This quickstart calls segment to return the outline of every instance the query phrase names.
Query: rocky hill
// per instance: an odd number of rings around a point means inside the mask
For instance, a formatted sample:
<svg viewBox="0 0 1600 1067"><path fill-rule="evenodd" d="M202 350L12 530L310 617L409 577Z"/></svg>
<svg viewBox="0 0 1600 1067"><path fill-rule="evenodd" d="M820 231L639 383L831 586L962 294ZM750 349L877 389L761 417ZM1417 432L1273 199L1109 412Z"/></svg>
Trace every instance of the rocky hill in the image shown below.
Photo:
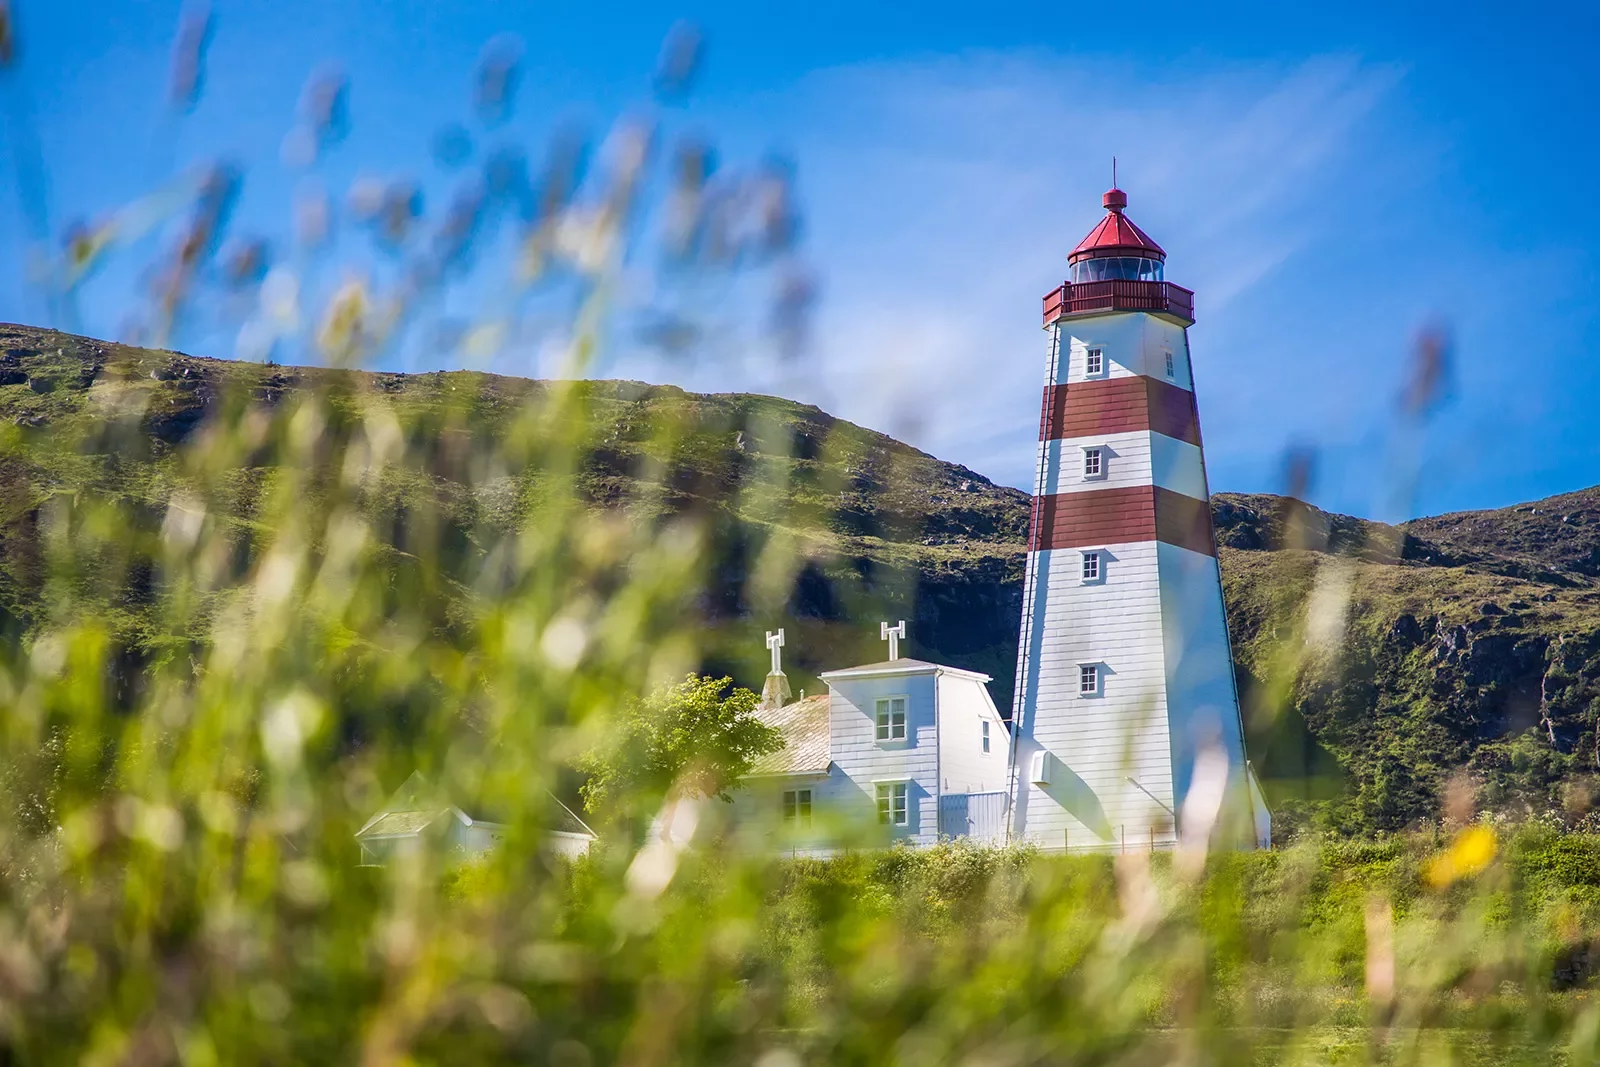
<svg viewBox="0 0 1600 1067"><path fill-rule="evenodd" d="M1312 822L1355 833L1394 828L1433 816L1452 777L1475 787L1481 803L1509 811L1559 812L1571 823L1586 818L1600 753L1600 488L1508 508L1441 516L1394 527L1324 512L1278 496L1217 494L1213 508L1253 756L1274 795L1285 831ZM709 637L706 666L754 684L765 669L760 630L785 625L797 687L816 686L815 670L878 657L877 619L908 618L911 654L990 672L1002 708L1010 701L1029 497L811 407L765 396L697 394L631 382L584 382L599 442L576 477L592 508L702 515L713 531L714 559L695 610ZM268 408L307 388L339 396L382 396L411 431L437 442L428 466L387 487L397 551L404 550L406 515L425 499L459 553L473 554L483 529L515 527L541 484L537 468L483 477L483 463L520 404L551 384L463 371L408 375L254 365L133 348L19 326L0 326L0 597L14 639L28 630L49 592L45 515L57 494L105 494L156 524L182 482L178 457L219 407L242 397ZM158 633L149 572L94 590L107 621L134 655ZM273 479L269 463L224 473L243 556L253 543L252 502ZM799 546L800 565L775 588L754 578L764 546L781 536ZM647 431L666 417L687 428L666 450Z"/></svg>
<svg viewBox="0 0 1600 1067"><path fill-rule="evenodd" d="M1485 806L1520 814L1556 812L1571 823L1588 817L1600 757L1600 583L1595 580L1593 531L1586 527L1600 494L1593 489L1509 508L1420 519L1397 528L1322 512L1286 498L1218 494L1213 504L1238 669L1258 765L1274 780L1289 821L1308 813L1346 830L1394 829L1430 815L1453 777L1472 786Z"/></svg>

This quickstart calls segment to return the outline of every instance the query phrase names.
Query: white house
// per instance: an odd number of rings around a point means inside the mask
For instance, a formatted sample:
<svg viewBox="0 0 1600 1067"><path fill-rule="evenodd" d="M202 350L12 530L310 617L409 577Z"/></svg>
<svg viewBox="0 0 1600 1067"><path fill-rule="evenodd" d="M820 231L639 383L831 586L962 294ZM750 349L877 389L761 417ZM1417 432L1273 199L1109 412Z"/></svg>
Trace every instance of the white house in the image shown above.
<svg viewBox="0 0 1600 1067"><path fill-rule="evenodd" d="M757 716L783 733L785 747L760 760L735 794L735 818L743 831L782 849L823 854L848 845L879 845L901 840L927 846L944 837L967 837L997 843L1004 838L1009 742L1006 726L988 693L989 675L898 656L898 639L904 635L904 623L884 630L891 643L890 660L823 673L828 692L785 704L769 698L787 687L769 674L765 700Z"/></svg>

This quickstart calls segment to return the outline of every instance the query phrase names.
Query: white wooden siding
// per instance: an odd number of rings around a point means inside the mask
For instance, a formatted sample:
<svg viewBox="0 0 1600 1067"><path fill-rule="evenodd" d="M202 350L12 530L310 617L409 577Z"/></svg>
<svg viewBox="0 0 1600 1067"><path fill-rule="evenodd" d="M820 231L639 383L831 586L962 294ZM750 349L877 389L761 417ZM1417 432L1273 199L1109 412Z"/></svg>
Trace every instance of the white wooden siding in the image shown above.
<svg viewBox="0 0 1600 1067"><path fill-rule="evenodd" d="M1044 491L1045 495L1084 492L1153 484L1196 499L1208 499L1204 466L1200 447L1151 431L1133 431L1096 437L1077 437L1040 442L1039 458L1045 465ZM1083 475L1083 448L1091 446L1102 447L1102 475L1093 479Z"/></svg>
<svg viewBox="0 0 1600 1067"><path fill-rule="evenodd" d="M935 707L935 673L930 666L916 672L830 680L830 739L832 760L849 784L840 786L847 793L852 789L874 804L877 782L902 779L908 782L908 825L890 831L895 838L906 838L923 845L937 841L937 812L939 747ZM903 742L880 742L876 740L875 700L894 695L907 695L907 740ZM848 797L838 798L848 805Z"/></svg>
<svg viewBox="0 0 1600 1067"><path fill-rule="evenodd" d="M942 673L937 678L941 790L946 793L974 793L1005 789L1009 786L1008 767L1009 739L986 685L977 679ZM990 752L982 752L982 725L988 721L990 730Z"/></svg>
<svg viewBox="0 0 1600 1067"><path fill-rule="evenodd" d="M1205 746L1218 746L1227 754L1230 767L1230 790L1237 817L1250 807L1251 799L1244 764L1245 758L1217 560L1212 557L1163 543L1159 548L1166 662L1168 666L1168 699L1175 794L1179 808L1189 789L1194 763Z"/></svg>
<svg viewBox="0 0 1600 1067"><path fill-rule="evenodd" d="M1150 827L1156 827L1158 844L1172 840L1171 816L1129 780L1130 776L1170 807L1173 786L1168 731L1160 575L1156 541L1104 545L1105 580L1089 585L1080 581L1080 552L1066 549L1034 553L1029 564L1038 568L1044 609L1031 644L1039 653L1023 682L1027 710L1019 743L1015 824L1024 838L1047 848L1062 848L1064 831L1071 847L1117 847L1125 832L1131 842L1148 843ZM1043 747L1057 763L1054 783L1047 789L1032 785L1026 772L1034 752ZM1078 691L1078 667L1086 662L1103 665L1101 696L1081 697Z"/></svg>
<svg viewBox="0 0 1600 1067"><path fill-rule="evenodd" d="M802 854L829 854L840 842L881 843L888 835L874 835L870 829L874 815L856 785L835 766L824 773L771 776L746 779L731 793L732 803L727 813L746 848ZM811 827L785 823L782 817L782 796L785 791L806 788L813 790L813 810Z"/></svg>
<svg viewBox="0 0 1600 1067"><path fill-rule="evenodd" d="M1104 351L1107 371L1098 377L1123 377L1143 375L1167 381L1186 389L1192 388L1186 331L1181 327L1145 312L1118 312L1072 320L1061 327L1067 344L1064 358L1058 362L1057 384L1089 380L1085 370L1088 347L1099 347ZM1165 372L1165 351L1173 353L1174 375L1169 379Z"/></svg>

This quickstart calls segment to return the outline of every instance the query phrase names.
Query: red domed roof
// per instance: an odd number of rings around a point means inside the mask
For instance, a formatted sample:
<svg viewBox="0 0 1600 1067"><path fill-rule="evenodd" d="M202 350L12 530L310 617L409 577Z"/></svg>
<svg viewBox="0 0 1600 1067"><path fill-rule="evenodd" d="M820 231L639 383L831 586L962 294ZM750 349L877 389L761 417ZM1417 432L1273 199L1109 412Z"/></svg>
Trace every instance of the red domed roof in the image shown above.
<svg viewBox="0 0 1600 1067"><path fill-rule="evenodd" d="M1120 256L1139 256L1164 261L1165 251L1123 214L1127 201L1126 194L1119 189L1113 188L1103 195L1103 204L1107 209L1107 214L1069 256L1069 265L1083 260Z"/></svg>

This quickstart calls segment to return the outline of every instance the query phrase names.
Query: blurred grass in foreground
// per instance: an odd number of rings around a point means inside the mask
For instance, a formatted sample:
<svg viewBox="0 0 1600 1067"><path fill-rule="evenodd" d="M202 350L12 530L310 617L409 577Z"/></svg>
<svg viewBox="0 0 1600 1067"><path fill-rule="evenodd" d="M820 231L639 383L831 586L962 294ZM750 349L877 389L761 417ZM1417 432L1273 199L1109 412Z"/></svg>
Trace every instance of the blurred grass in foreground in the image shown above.
<svg viewBox="0 0 1600 1067"><path fill-rule="evenodd" d="M312 389L222 388L149 493L52 492L36 503L38 597L0 645L0 1044L9 1062L114 1064L405 1063L967 1063L1592 1063L1600 1046L1600 1010L1586 989L1600 954L1600 843L1589 837L1468 827L1456 839L1408 838L1191 860L1149 855L1061 859L956 846L805 861L741 852L717 805L654 778L607 801L602 845L575 863L543 848L548 791L616 730L638 697L699 665L714 516L654 506L689 426L667 406L629 427L645 466L639 496L596 511L578 478L606 442L584 386L560 382L504 398L494 441L471 438L472 394L421 412L378 401L381 379L330 373ZM391 287L348 278L318 297L302 265L266 273L248 241L225 273L255 295L242 342L347 367L387 350L499 206L516 250L507 284L527 292L552 281L570 299L565 371L577 377L593 365L654 154L651 129L623 123L591 179L559 143L537 182L501 154L431 233L403 185L352 191L352 204L402 260ZM777 264L771 320L781 346L802 335L805 287L789 261L796 228L780 173L716 185L698 148L681 148L660 241L675 268L740 273ZM483 859L423 851L383 868L358 867L353 834L395 783L418 768L457 802L506 824L501 846ZM238 175L221 164L133 215L177 205L174 241L158 259L148 330L169 337L208 291ZM65 463L147 449L145 394L110 361L91 374L95 421L5 427L0 464L45 447ZM287 145L310 166L344 122L341 79L318 75ZM744 575L763 603L782 604L803 553L778 520ZM67 297L131 224L128 214L70 234L55 279ZM641 847L624 814L690 803L693 841ZM514 495L516 523L451 523L436 492L446 481L488 501ZM658 91L681 92L701 42L681 31L664 53ZM192 101L210 23L184 31L174 99ZM498 46L487 60L479 107L498 114L515 52ZM517 332L499 310L463 332L463 351L480 352ZM329 209L322 201L299 205L303 256L326 243ZM120 610L144 627L136 656L120 638ZM772 494L772 481L754 477L739 492Z"/></svg>

